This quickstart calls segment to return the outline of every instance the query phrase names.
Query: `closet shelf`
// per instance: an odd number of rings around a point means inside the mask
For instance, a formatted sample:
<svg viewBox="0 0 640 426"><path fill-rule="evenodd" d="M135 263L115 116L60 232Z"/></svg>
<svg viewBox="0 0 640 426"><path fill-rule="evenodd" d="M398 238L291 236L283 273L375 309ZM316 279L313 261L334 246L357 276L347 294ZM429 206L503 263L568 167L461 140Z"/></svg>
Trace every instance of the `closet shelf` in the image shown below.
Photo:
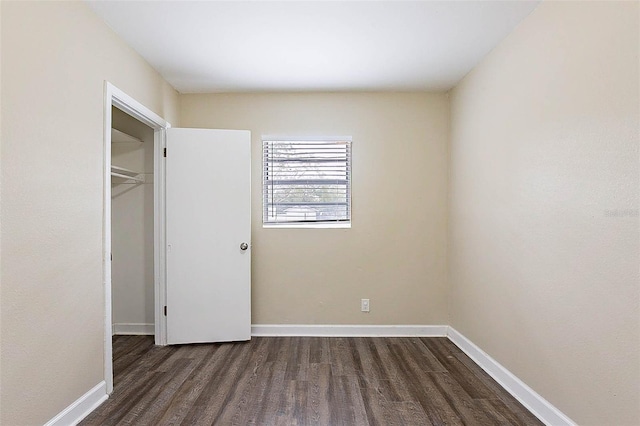
<svg viewBox="0 0 640 426"><path fill-rule="evenodd" d="M144 142L140 139L123 132L113 128L111 130L111 143L142 143Z"/></svg>
<svg viewBox="0 0 640 426"><path fill-rule="evenodd" d="M124 168L111 165L111 176L125 179L134 181L138 183L145 183L144 174Z"/></svg>

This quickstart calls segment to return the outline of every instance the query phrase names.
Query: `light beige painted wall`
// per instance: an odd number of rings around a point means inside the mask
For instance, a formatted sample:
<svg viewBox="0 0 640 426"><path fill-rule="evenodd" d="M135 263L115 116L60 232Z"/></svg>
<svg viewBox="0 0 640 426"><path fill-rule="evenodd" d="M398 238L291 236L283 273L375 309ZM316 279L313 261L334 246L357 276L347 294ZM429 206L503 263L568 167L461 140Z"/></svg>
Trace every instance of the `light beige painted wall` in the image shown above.
<svg viewBox="0 0 640 426"><path fill-rule="evenodd" d="M544 2L452 92L452 121L450 223L451 324L575 421L585 425L640 425L640 330L638 185L639 181L639 2Z"/></svg>
<svg viewBox="0 0 640 426"><path fill-rule="evenodd" d="M236 94L180 95L181 124L185 127L247 129L252 132L252 298L252 323L257 324L444 324L448 323L446 284L446 218L447 152L449 102L446 94L356 93L330 94ZM263 229L261 220L261 138L263 134L290 135L353 135L352 229ZM371 299L371 313L360 312L360 298Z"/></svg>
<svg viewBox="0 0 640 426"><path fill-rule="evenodd" d="M123 183L122 179L114 179L111 184L112 244L112 324L154 324L154 186L153 181L154 157L154 132L151 128L116 108L112 108L113 112L112 123L115 128L140 139L144 143L112 143L112 164L145 174L145 184Z"/></svg>
<svg viewBox="0 0 640 426"><path fill-rule="evenodd" d="M176 124L177 94L153 69L128 47L82 2L2 2L1 40L2 142L1 177L2 181L1 348L2 363L0 399L3 425L35 425L44 423L104 379L103 341L104 317L102 254L103 188L103 83L107 79L159 114Z"/></svg>

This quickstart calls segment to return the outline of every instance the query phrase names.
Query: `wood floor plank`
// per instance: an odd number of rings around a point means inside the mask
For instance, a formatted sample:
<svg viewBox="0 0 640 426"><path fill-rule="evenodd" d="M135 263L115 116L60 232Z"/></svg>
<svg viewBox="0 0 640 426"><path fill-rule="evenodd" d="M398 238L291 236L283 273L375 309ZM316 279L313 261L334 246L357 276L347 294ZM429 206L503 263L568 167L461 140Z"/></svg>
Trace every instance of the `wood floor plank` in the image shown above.
<svg viewBox="0 0 640 426"><path fill-rule="evenodd" d="M386 380L366 379L365 384L361 387L364 389L370 389L374 391L388 402L394 402L413 401L410 391L408 390L403 382L399 380Z"/></svg>
<svg viewBox="0 0 640 426"><path fill-rule="evenodd" d="M472 373L465 364L461 362L451 351L452 348L447 345L450 342L445 338L422 338L421 340L425 345L438 359L441 364L445 367L447 372L455 379L472 398L490 398L493 393L487 385L486 381Z"/></svg>
<svg viewBox="0 0 640 426"><path fill-rule="evenodd" d="M285 391L280 401L280 405L278 409L278 413L275 420L275 424L284 426L295 425L306 425L305 416L307 403L308 387L306 381L289 381L285 386Z"/></svg>
<svg viewBox="0 0 640 426"><path fill-rule="evenodd" d="M160 378L156 386L144 395L136 404L122 419L120 423L130 425L147 425L156 424L155 418L161 414L167 404L169 399L174 395L176 389L186 378L189 374L192 368L192 360L181 359L175 362L173 370L174 375L170 378L166 375L160 375Z"/></svg>
<svg viewBox="0 0 640 426"><path fill-rule="evenodd" d="M393 405L395 410L399 415L401 423L402 424L410 426L411 425L424 425L426 426L433 425L424 411L417 403L411 402L394 402Z"/></svg>
<svg viewBox="0 0 640 426"><path fill-rule="evenodd" d="M165 408L161 415L157 417L157 424L180 424L188 414L190 409L196 402L202 393L206 385L211 381L221 354L215 355L216 351L209 354L205 352L199 357L192 358L196 363L189 377L181 383L180 387L175 392L173 398L167 403ZM192 355L196 355L196 350L207 348L203 345L197 345Z"/></svg>
<svg viewBox="0 0 640 426"><path fill-rule="evenodd" d="M403 346L399 344L392 345L396 361L402 370L402 375L397 378L406 383L411 394L420 405L427 415L431 423L438 425L444 424L449 425L463 425L464 423L455 410L450 404L440 388L434 382L430 373L424 370L414 357L403 357Z"/></svg>
<svg viewBox="0 0 640 426"><path fill-rule="evenodd" d="M321 364L323 363L328 364L330 361L330 348L329 339L316 338L308 338L310 341L310 355L309 362L316 364Z"/></svg>
<svg viewBox="0 0 640 426"><path fill-rule="evenodd" d="M225 346L230 346L227 356L221 359L222 362L217 363L211 377L183 421L183 424L215 424L227 407L227 403L232 397L235 391L242 373L246 369L247 363L247 358L252 354L243 347L244 343L233 343ZM219 391L224 388L224 392Z"/></svg>
<svg viewBox="0 0 640 426"><path fill-rule="evenodd" d="M360 373L357 367L356 362L353 355L349 349L336 349L331 351L331 361L332 371L335 376L360 376Z"/></svg>
<svg viewBox="0 0 640 426"><path fill-rule="evenodd" d="M247 370L238 381L237 389L233 396L228 401L227 408L222 416L218 420L220 424L241 425L246 424L249 420L249 411L255 404L255 396L253 393L259 380L265 376L265 370L267 366L271 366L274 363L266 363L269 353L273 348L272 341L268 339L256 339L255 343L255 347L247 364Z"/></svg>
<svg viewBox="0 0 640 426"><path fill-rule="evenodd" d="M390 368L393 364L383 360L383 356L387 355L388 360L388 352L379 353L378 347L372 339L362 338L355 338L351 340L351 351L354 362L354 366L359 375L361 386L365 386L367 382L372 382L384 380L392 380L396 378L398 372L394 369Z"/></svg>
<svg viewBox="0 0 640 426"><path fill-rule="evenodd" d="M276 418L279 414L278 409L280 406L280 401L283 396L282 390L284 386L286 373L286 362L282 361L277 361L272 364L270 369L264 371L262 377L264 381L263 386L263 393L260 399L254 414L247 418L248 423L259 425L274 424Z"/></svg>
<svg viewBox="0 0 640 426"><path fill-rule="evenodd" d="M313 425L327 425L330 418L329 393L330 380L332 376L331 365L326 363L318 364L310 364L308 386L308 410L305 423Z"/></svg>
<svg viewBox="0 0 640 426"><path fill-rule="evenodd" d="M255 338L248 342L157 347L149 336L115 336L113 342L115 391L108 400L85 419L80 425L243 425L542 425L538 420L446 338L330 338L296 337Z"/></svg>
<svg viewBox="0 0 640 426"><path fill-rule="evenodd" d="M331 413L331 420L329 424L334 425L363 425L368 423L366 412L363 401L357 376L334 376L330 382L329 404Z"/></svg>
<svg viewBox="0 0 640 426"><path fill-rule="evenodd" d="M381 394L377 388L373 387L361 388L361 396L362 394L364 408L367 415L368 423L372 426L395 426L403 424L401 416L395 409L394 403L390 402ZM430 423L425 423L423 424L427 425Z"/></svg>
<svg viewBox="0 0 640 426"><path fill-rule="evenodd" d="M299 338L296 343L288 342L289 347L288 348L286 363L286 372L285 379L290 380L306 380L309 366L310 350L310 338Z"/></svg>
<svg viewBox="0 0 640 426"><path fill-rule="evenodd" d="M450 405L465 424L492 424L491 420L482 410L475 400L471 398L455 379L447 372L442 373L429 373L433 379L436 386Z"/></svg>

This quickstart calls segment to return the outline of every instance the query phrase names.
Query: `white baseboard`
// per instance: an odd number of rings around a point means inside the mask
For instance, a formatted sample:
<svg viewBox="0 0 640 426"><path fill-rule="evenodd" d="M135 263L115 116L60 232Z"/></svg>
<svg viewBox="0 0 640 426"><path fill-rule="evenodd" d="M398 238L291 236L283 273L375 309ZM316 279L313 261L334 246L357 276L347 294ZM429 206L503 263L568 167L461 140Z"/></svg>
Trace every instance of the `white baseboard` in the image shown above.
<svg viewBox="0 0 640 426"><path fill-rule="evenodd" d="M256 324L251 327L252 336L259 337L292 336L329 337L447 337L448 326L442 325L312 325L266 324Z"/></svg>
<svg viewBox="0 0 640 426"><path fill-rule="evenodd" d="M112 335L155 335L155 327L153 323L149 324L145 323L114 323L112 327Z"/></svg>
<svg viewBox="0 0 640 426"><path fill-rule="evenodd" d="M577 424L573 421L545 399L476 345L452 327L448 327L448 338L457 346L498 383L539 419L548 426L574 426Z"/></svg>
<svg viewBox="0 0 640 426"><path fill-rule="evenodd" d="M79 398L74 402L53 418L47 422L44 426L75 426L108 398L106 390L106 382L102 381L97 385Z"/></svg>

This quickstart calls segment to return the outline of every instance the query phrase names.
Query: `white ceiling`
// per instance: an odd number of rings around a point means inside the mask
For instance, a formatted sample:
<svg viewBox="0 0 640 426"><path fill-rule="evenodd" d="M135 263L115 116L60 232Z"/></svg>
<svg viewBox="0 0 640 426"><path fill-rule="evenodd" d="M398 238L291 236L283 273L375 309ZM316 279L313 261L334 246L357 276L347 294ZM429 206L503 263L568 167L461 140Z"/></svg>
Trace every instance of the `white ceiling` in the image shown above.
<svg viewBox="0 0 640 426"><path fill-rule="evenodd" d="M537 6L537 1L209 1L88 1L92 9L181 93L252 91L355 91L417 90L440 91L450 89Z"/></svg>

